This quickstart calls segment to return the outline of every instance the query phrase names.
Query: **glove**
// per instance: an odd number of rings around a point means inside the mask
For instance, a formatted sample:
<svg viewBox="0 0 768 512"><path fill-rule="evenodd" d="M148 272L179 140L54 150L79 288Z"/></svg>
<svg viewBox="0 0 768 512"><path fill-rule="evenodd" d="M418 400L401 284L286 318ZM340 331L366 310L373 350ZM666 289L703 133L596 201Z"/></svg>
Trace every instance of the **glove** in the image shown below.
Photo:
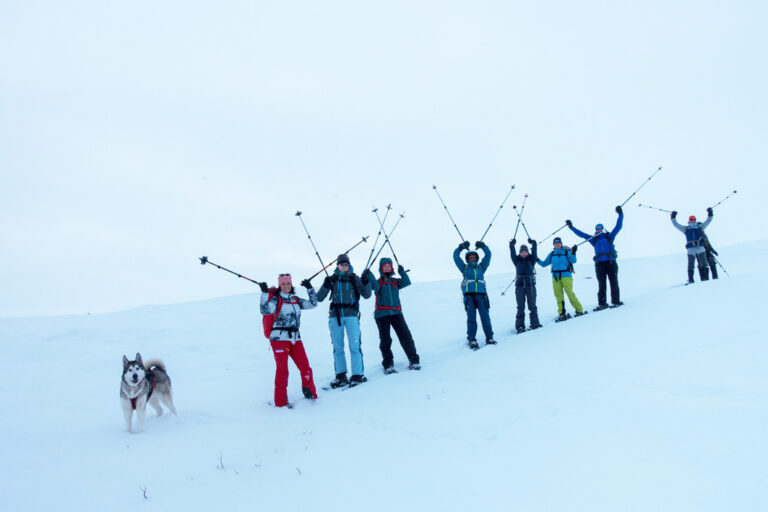
<svg viewBox="0 0 768 512"><path fill-rule="evenodd" d="M709 217L713 217L713 209L710 207L706 210Z"/></svg>
<svg viewBox="0 0 768 512"><path fill-rule="evenodd" d="M370 270L366 270L363 274L361 278L361 283L365 286L367 286L369 282L369 274Z"/></svg>
<svg viewBox="0 0 768 512"><path fill-rule="evenodd" d="M258 284L260 288L263 293L268 293L268 286L266 282L259 282Z"/></svg>
<svg viewBox="0 0 768 512"><path fill-rule="evenodd" d="M527 240L530 246L531 245L536 245L536 241L530 238L527 239L529 240Z"/></svg>
<svg viewBox="0 0 768 512"><path fill-rule="evenodd" d="M308 279L304 279L300 284L304 287L308 289L312 288L312 286L309 280Z"/></svg>
<svg viewBox="0 0 768 512"><path fill-rule="evenodd" d="M403 266L402 265L398 265L398 273L399 275L403 275L405 272L405 270Z"/></svg>
<svg viewBox="0 0 768 512"><path fill-rule="evenodd" d="M480 241L477 241L475 244L475 248L484 248L485 246L484 242Z"/></svg>
<svg viewBox="0 0 768 512"><path fill-rule="evenodd" d="M569 219L565 221L565 224L570 228L572 227L572 223Z"/></svg>
<svg viewBox="0 0 768 512"><path fill-rule="evenodd" d="M324 279L322 287L323 287L330 290L331 289L332 289L333 284L331 279L330 276L326 276L326 278Z"/></svg>
<svg viewBox="0 0 768 512"><path fill-rule="evenodd" d="M672 211L671 214L671 218L674 219L677 217L678 212L676 211Z"/></svg>
<svg viewBox="0 0 768 512"><path fill-rule="evenodd" d="M470 245L471 244L467 241L466 241L459 245L459 248L464 250L469 249Z"/></svg>
<svg viewBox="0 0 768 512"><path fill-rule="evenodd" d="M623 214L623 210L621 206L617 206L615 210L617 214L621 215Z"/></svg>
<svg viewBox="0 0 768 512"><path fill-rule="evenodd" d="M577 251L578 247L577 245L574 245L571 249L572 254L575 255Z"/></svg>
<svg viewBox="0 0 768 512"><path fill-rule="evenodd" d="M516 239L512 238L514 239L511 239L509 243L510 247L514 247L516 244Z"/></svg>

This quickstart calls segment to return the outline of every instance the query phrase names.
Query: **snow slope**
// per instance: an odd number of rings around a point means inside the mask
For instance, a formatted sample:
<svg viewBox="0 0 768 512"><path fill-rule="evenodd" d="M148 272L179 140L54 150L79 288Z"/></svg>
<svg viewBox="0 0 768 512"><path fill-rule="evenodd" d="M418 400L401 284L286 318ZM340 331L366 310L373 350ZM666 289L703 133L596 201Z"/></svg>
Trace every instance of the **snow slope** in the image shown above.
<svg viewBox="0 0 768 512"><path fill-rule="evenodd" d="M298 403L293 410L271 408L274 361L261 332L257 293L169 306L149 306L112 314L0 320L0 446L3 459L0 482L0 510L267 510L622 510L765 510L766 425L768 418L768 356L763 329L766 241L722 249L721 257L732 277L684 287L685 255L619 262L624 307L557 324L548 274L539 270L539 306L544 328L518 336L510 334L514 323L514 296L499 297L512 274L489 275L493 318L499 345L471 353L464 344L464 314L460 299L458 271L455 280L414 285L402 293L405 310L423 362L424 370L382 376L371 300L363 308L363 338L368 384L346 391L321 392L315 404L300 398L299 380L293 365L288 397ZM149 414L144 434L126 434L118 397L122 354L132 355L164 359L174 384L178 417ZM318 387L333 374L325 303L316 311L305 312L302 331ZM596 284L588 263L577 265L575 291L589 311L595 304ZM505 251L497 250L490 270L511 269ZM399 346L394 348L398 368L407 363Z"/></svg>

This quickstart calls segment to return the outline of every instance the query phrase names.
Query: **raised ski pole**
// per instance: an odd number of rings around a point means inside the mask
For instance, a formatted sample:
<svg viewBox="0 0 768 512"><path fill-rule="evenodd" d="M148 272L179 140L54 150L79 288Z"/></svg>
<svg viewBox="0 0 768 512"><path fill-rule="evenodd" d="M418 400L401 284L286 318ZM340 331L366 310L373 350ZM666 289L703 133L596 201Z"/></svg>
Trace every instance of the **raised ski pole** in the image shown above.
<svg viewBox="0 0 768 512"><path fill-rule="evenodd" d="M635 190L620 206L624 206L632 197L636 195L636 193L646 185L656 174L662 170L662 166L659 166L657 170L645 181L644 181L642 185Z"/></svg>
<svg viewBox="0 0 768 512"><path fill-rule="evenodd" d="M338 257L331 262L323 267L320 271L317 272L306 280L311 281L314 277L318 276L321 272L326 271L326 275L328 273L326 269L337 262ZM350 252L362 243L367 242L368 236L363 236L362 239L342 254L347 254Z"/></svg>
<svg viewBox="0 0 768 512"><path fill-rule="evenodd" d="M524 201L520 212L517 211L517 206L512 206L518 216L518 225L513 236L513 239L516 238L516 234L519 226L521 223L528 238L531 238L529 233L525 225L522 221L522 216L524 211L525 205L528 196L526 193L525 196Z"/></svg>
<svg viewBox="0 0 768 512"><path fill-rule="evenodd" d="M710 208L714 209L714 208L722 203L728 199L732 196L737 193L737 190L733 190L733 192L729 194L723 199L711 207Z"/></svg>
<svg viewBox="0 0 768 512"><path fill-rule="evenodd" d="M727 271L723 266L721 263L714 254L711 254L712 258L715 260L716 264L720 266L720 267L725 273L729 278L730 276Z"/></svg>
<svg viewBox="0 0 768 512"><path fill-rule="evenodd" d="M386 244L383 244L371 261L370 265L365 269L367 270L371 267L376 260L380 254L386 246ZM404 212L400 214L400 217L395 224L392 229L389 233L389 236L393 236L392 235L400 222L404 217Z"/></svg>
<svg viewBox="0 0 768 512"><path fill-rule="evenodd" d="M508 193L499 207L496 213L492 219L491 222L486 230L480 240L481 242L485 239L484 238L490 229L492 227L493 223L503 207L506 202L512 191L515 187L515 185L512 185Z"/></svg>
<svg viewBox="0 0 768 512"><path fill-rule="evenodd" d="M398 259L393 248L389 239L389 237L384 229L384 226L382 221L379 216L377 211L374 210L374 212L378 221L380 225L381 230L384 231L385 241L386 244L389 245L391 251L396 262L399 267L400 265Z"/></svg>
<svg viewBox="0 0 768 512"><path fill-rule="evenodd" d="M565 224L559 228L539 242L540 243L541 243L547 240L561 230L567 226L567 224Z"/></svg>
<svg viewBox="0 0 768 512"><path fill-rule="evenodd" d="M236 276L251 282L255 284L260 284L259 282L223 267L208 260L207 255L199 258L202 265L204 265L207 263L215 267L235 275Z"/></svg>
<svg viewBox="0 0 768 512"><path fill-rule="evenodd" d="M433 185L433 189L436 193L438 197L455 228L461 239L462 244L465 240L449 211L438 191L436 185Z"/></svg>
<svg viewBox="0 0 768 512"><path fill-rule="evenodd" d="M324 264L311 237L305 224L301 216L303 212L297 211L295 215L298 217L308 237L317 257L320 262L321 266L325 265ZM327 266L322 269L326 274L329 278L330 276L326 270Z"/></svg>
<svg viewBox="0 0 768 512"><path fill-rule="evenodd" d="M671 213L671 210L668 210L652 206L648 205L645 205L640 203L638 206L663 212L670 213Z"/></svg>
<svg viewBox="0 0 768 512"><path fill-rule="evenodd" d="M383 230L383 223L385 223L389 212L391 209L391 203L387 207L387 211L385 215L382 223L380 223L380 228L378 232L367 261L365 267L368 268L372 257L381 234ZM378 208L375 208L372 210L374 213L378 211Z"/></svg>
<svg viewBox="0 0 768 512"><path fill-rule="evenodd" d="M506 293L511 286L515 283L516 279L517 278L514 278L501 293L502 296L505 296Z"/></svg>

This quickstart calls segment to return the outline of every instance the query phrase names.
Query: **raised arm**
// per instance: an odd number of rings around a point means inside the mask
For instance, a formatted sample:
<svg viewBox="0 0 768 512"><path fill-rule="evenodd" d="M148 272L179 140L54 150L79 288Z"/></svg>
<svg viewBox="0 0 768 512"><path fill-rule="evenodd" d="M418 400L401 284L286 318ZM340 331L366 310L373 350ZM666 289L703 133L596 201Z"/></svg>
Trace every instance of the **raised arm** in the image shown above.
<svg viewBox="0 0 768 512"><path fill-rule="evenodd" d="M317 307L318 303L317 294L313 287L307 290L308 294L308 299L299 298L299 303L300 309L311 309Z"/></svg>
<svg viewBox="0 0 768 512"><path fill-rule="evenodd" d="M411 281L408 274L402 266L398 266L398 273L400 276L400 278L396 280L398 284L398 288L402 289L410 285Z"/></svg>
<svg viewBox="0 0 768 512"><path fill-rule="evenodd" d="M482 259L479 264L479 266L485 273L490 263L492 254L490 249L483 243L479 248L483 251L484 255Z"/></svg>

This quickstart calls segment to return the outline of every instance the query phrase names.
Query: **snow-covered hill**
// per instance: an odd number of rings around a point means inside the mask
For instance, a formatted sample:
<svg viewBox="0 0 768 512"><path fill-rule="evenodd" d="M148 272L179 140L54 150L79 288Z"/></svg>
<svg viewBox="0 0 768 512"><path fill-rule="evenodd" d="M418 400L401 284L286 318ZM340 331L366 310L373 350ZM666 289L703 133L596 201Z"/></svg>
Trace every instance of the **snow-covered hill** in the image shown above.
<svg viewBox="0 0 768 512"><path fill-rule="evenodd" d="M619 262L624 307L556 324L549 275L539 269L538 300L544 328L518 336L510 333L514 323L514 296L499 296L512 274L489 275L493 319L499 345L472 352L466 348L458 271L455 281L415 284L402 292L404 308L424 366L422 372L409 372L400 346L394 346L399 375L382 376L371 300L363 310L363 345L368 383L348 391L321 392L315 403L301 399L297 372L292 365L289 398L298 402L294 410L271 408L275 361L262 334L257 293L184 304L145 307L113 314L0 320L0 435L1 445L0 511L73 510L114 511L153 510L510 510L531 511L765 510L768 407L768 347L763 328L767 241L722 249L720 258L732 276L684 288L685 255ZM122 356L137 353L164 360L173 381L179 416L149 414L144 434L126 434L118 398ZM318 387L333 376L326 303L304 314L302 331ZM575 291L589 311L595 304L596 285L589 262L577 266ZM497 250L490 271L512 268L505 251Z"/></svg>

